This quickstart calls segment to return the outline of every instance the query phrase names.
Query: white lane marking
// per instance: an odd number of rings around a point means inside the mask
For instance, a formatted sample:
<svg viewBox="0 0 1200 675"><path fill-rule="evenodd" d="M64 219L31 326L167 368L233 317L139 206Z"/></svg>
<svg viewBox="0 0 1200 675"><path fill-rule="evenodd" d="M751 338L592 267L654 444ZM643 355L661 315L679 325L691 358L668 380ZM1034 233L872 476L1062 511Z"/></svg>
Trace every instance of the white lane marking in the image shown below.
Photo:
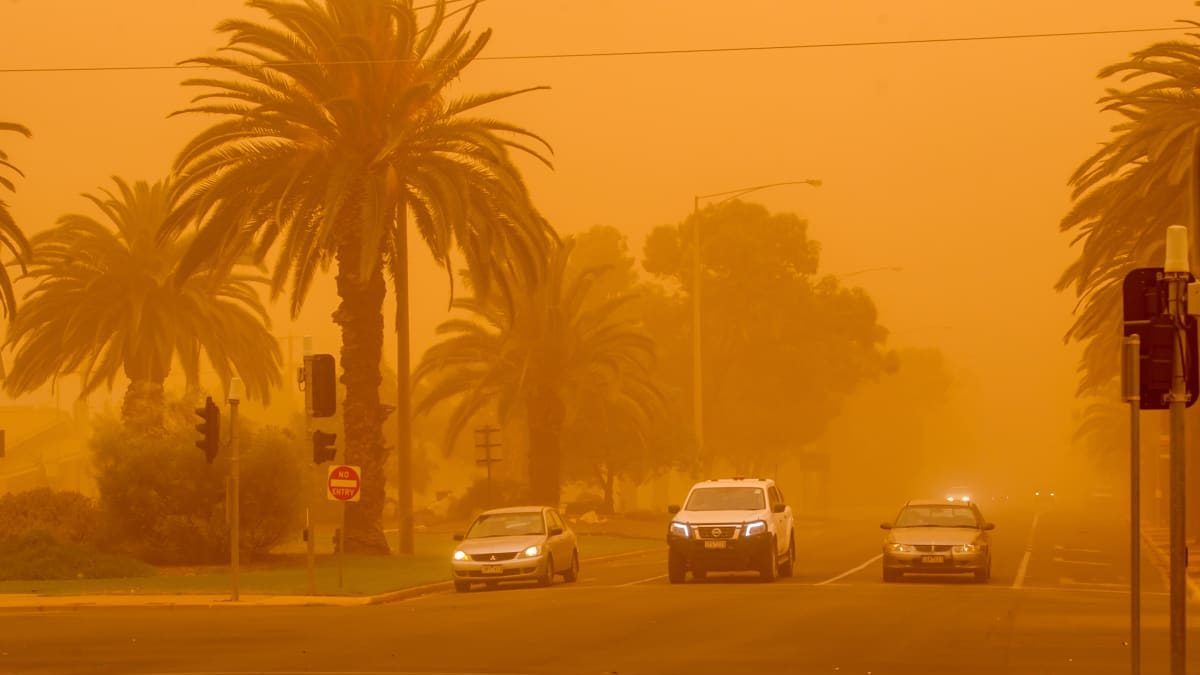
<svg viewBox="0 0 1200 675"><path fill-rule="evenodd" d="M849 570L827 580L813 584L817 586L827 585L852 575L866 568L882 558L882 554L880 554Z"/></svg>
<svg viewBox="0 0 1200 675"><path fill-rule="evenodd" d="M668 575L660 575L656 576L631 582L617 585L616 587L621 588L647 583L667 578Z"/></svg>
<svg viewBox="0 0 1200 675"><path fill-rule="evenodd" d="M1070 560L1059 557L1053 557L1052 560L1055 563L1073 565L1093 566L1104 567L1111 567L1113 563L1105 562L1075 560Z"/></svg>
<svg viewBox="0 0 1200 675"><path fill-rule="evenodd" d="M1035 514L1033 520L1023 556L1021 560L1013 583L1011 588L1018 589L1023 587L1027 571L1033 548L1033 544L1037 526L1041 515L1040 512Z"/></svg>

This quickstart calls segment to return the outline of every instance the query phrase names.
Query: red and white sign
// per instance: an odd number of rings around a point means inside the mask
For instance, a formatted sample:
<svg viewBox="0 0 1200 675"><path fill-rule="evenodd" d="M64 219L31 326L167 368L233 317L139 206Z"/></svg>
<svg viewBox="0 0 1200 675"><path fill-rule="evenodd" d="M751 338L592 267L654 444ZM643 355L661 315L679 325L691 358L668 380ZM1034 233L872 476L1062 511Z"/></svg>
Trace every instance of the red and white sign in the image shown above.
<svg viewBox="0 0 1200 675"><path fill-rule="evenodd" d="M361 474L360 466L337 465L329 467L327 487L327 497L331 500L343 502L360 502Z"/></svg>

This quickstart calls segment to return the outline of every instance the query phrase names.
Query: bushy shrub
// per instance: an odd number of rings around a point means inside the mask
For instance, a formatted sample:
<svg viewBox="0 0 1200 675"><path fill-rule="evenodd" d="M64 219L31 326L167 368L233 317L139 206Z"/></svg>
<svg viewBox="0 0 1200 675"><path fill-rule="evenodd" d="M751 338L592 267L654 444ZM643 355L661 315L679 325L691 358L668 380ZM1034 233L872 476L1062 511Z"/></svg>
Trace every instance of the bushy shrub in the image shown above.
<svg viewBox="0 0 1200 675"><path fill-rule="evenodd" d="M25 492L9 494L0 497L0 540L18 539L35 532L42 533L61 543L88 544L103 545L100 513L93 500L79 493L39 488Z"/></svg>
<svg viewBox="0 0 1200 675"><path fill-rule="evenodd" d="M173 413L167 429L150 432L131 431L112 421L101 425L93 439L102 514L123 549L146 561L161 564L217 563L228 559L229 540L226 513L226 484L229 473L229 451L224 439L217 459L211 466L194 444L197 435L187 419ZM265 553L291 531L299 521L302 493L302 449L280 429L254 427L243 421L240 431L241 550L249 557Z"/></svg>
<svg viewBox="0 0 1200 675"><path fill-rule="evenodd" d="M64 541L49 533L35 531L13 538L0 539L0 580L33 580L118 578L152 576L155 570L145 563L125 556L105 553L92 546Z"/></svg>
<svg viewBox="0 0 1200 675"><path fill-rule="evenodd" d="M464 519L472 517L481 511L491 508L522 505L528 502L529 496L528 488L524 483L493 480L492 485L492 499L490 505L488 501L488 487L486 479L481 479L470 486L463 496L453 502L448 511L449 517L453 519Z"/></svg>

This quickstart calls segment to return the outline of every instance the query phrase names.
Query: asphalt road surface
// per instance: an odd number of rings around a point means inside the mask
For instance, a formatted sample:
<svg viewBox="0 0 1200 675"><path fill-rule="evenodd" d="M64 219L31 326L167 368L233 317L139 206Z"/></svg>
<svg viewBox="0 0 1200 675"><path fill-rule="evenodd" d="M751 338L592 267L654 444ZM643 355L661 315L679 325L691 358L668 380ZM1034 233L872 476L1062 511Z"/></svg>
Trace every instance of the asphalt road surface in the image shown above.
<svg viewBox="0 0 1200 675"><path fill-rule="evenodd" d="M398 673L582 675L792 673L1104 675L1129 672L1126 525L1119 510L1059 503L1010 507L984 504L985 513L995 522L993 580L984 586L957 579L916 579L883 585L878 557L881 535L876 524L840 521L815 526L799 540L800 556L796 577L765 585L750 577L714 577L705 582L671 586L665 579L665 551L585 568L579 583L428 596L387 605L353 608L90 609L0 613L0 673ZM1167 647L1166 596L1161 572L1147 556L1144 566L1144 673L1164 672ZM1192 639L1191 670L1200 673L1200 641Z"/></svg>

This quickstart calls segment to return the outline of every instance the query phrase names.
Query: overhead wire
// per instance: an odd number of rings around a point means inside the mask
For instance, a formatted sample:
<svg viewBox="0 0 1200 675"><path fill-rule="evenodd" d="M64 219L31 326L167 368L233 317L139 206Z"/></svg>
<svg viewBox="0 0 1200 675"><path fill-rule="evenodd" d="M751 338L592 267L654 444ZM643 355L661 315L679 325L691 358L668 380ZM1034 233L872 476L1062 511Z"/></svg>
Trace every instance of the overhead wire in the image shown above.
<svg viewBox="0 0 1200 675"><path fill-rule="evenodd" d="M953 44L959 43L1071 38L1161 32L1176 32L1197 29L1194 25L1182 26L1129 28L1100 30L960 36L954 37L782 44L662 49L541 53L482 56L477 57L476 61L523 61L718 54L805 50ZM48 73L187 70L215 68L205 64L181 63L153 65L37 67L0 67L0 74L25 74ZM403 63L409 59L362 59L327 61L278 61L252 65L271 67L357 65ZM463 11L474 5L467 5L446 16Z"/></svg>

